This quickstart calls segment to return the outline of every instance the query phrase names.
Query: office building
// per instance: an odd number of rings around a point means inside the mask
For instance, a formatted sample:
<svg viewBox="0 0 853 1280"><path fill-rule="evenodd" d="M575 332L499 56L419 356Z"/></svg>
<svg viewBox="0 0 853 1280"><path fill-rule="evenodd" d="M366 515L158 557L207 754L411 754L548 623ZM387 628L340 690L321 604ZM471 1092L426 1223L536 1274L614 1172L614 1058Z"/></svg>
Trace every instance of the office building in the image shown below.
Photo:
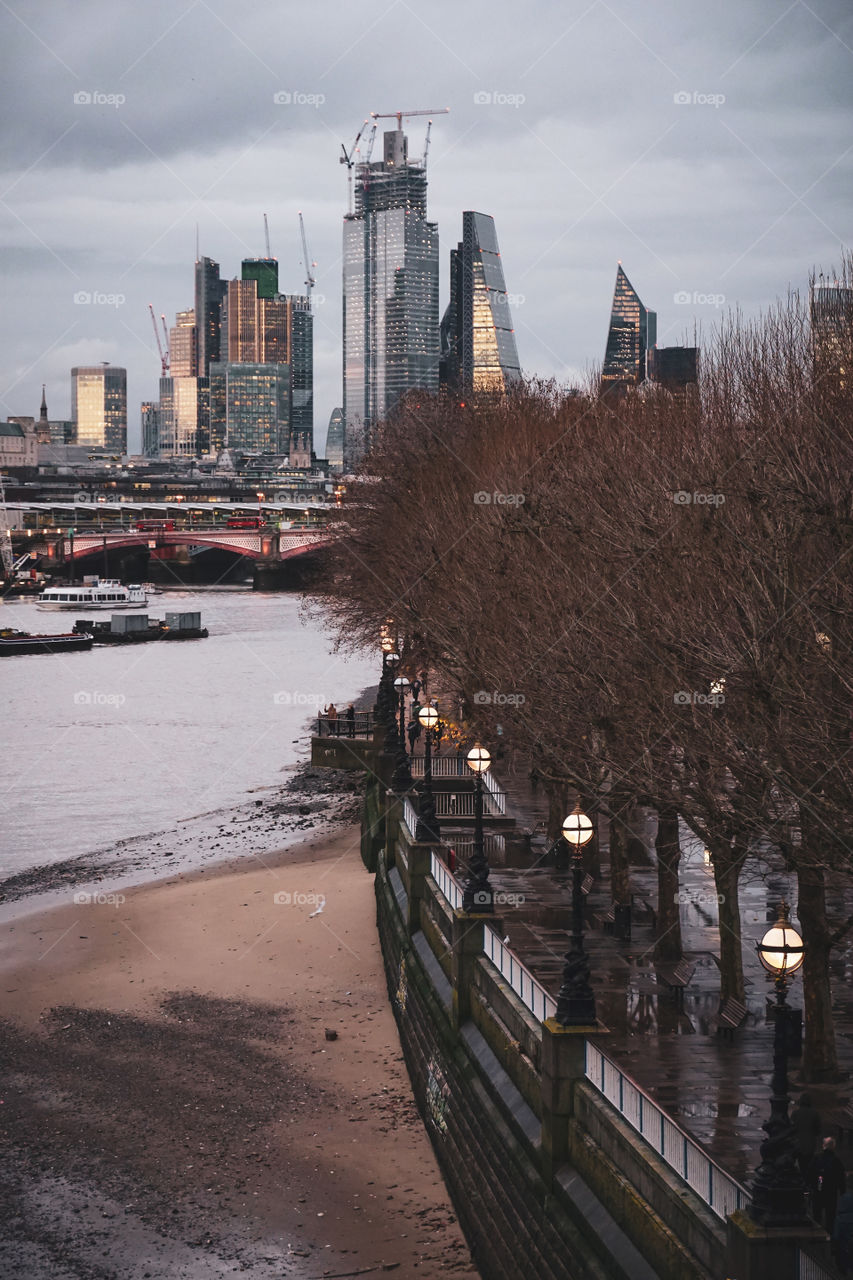
<svg viewBox="0 0 853 1280"><path fill-rule="evenodd" d="M197 367L199 376L207 377L210 363L220 361L221 304L226 283L220 279L219 264L205 256L195 263L195 301L194 314L197 327Z"/></svg>
<svg viewBox="0 0 853 1280"><path fill-rule="evenodd" d="M124 454L127 446L127 402L126 369L106 364L72 368L72 419L75 424L76 441L79 446L104 447L114 453Z"/></svg>
<svg viewBox="0 0 853 1280"><path fill-rule="evenodd" d="M463 240L450 254L450 299L440 326L440 384L465 395L505 393L521 376L515 338L494 221L490 216L467 210L463 215Z"/></svg>
<svg viewBox="0 0 853 1280"><path fill-rule="evenodd" d="M843 389L847 386L853 351L853 288L838 283L828 284L822 282L811 287L810 310L814 372L816 378L824 380L827 385Z"/></svg>
<svg viewBox="0 0 853 1280"><path fill-rule="evenodd" d="M663 348L653 347L649 350L647 364L649 380L676 394L683 393L687 387L698 383L698 348L673 346Z"/></svg>
<svg viewBox="0 0 853 1280"><path fill-rule="evenodd" d="M391 412L402 396L414 388L432 392L438 389L439 332L438 297L439 290L438 225L427 220L427 183L425 159L409 160L407 138L400 127L384 133L382 161L357 164L355 211L345 216L343 232L343 382L345 435L348 457L355 462L369 444L371 429Z"/></svg>
<svg viewBox="0 0 853 1280"><path fill-rule="evenodd" d="M647 354L656 341L656 313L644 307L620 263L618 268L601 381L601 391L620 394L645 381L647 376Z"/></svg>
<svg viewBox="0 0 853 1280"><path fill-rule="evenodd" d="M327 432L325 451L326 458L332 470L341 471L344 466L344 417L342 408L335 408L330 417Z"/></svg>
<svg viewBox="0 0 853 1280"><path fill-rule="evenodd" d="M198 373L198 335L195 320L195 313L193 308L176 314L176 324L170 330L169 350L170 356L170 371L173 377L195 377Z"/></svg>
<svg viewBox="0 0 853 1280"><path fill-rule="evenodd" d="M160 453L159 403L143 402L141 406L141 421L142 453L145 458L159 459Z"/></svg>
<svg viewBox="0 0 853 1280"><path fill-rule="evenodd" d="M287 364L230 362L210 365L210 446L213 453L225 448L251 452L287 454L290 442L291 410L291 370Z"/></svg>

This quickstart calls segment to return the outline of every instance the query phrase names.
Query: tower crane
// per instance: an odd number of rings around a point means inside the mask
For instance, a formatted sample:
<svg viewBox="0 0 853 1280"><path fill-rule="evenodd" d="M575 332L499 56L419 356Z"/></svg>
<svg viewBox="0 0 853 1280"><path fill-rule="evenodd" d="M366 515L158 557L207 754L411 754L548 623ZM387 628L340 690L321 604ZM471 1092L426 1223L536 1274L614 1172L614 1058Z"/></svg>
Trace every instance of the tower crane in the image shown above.
<svg viewBox="0 0 853 1280"><path fill-rule="evenodd" d="M315 283L316 283L313 271L317 264L311 260L309 256L302 212L298 213L303 253L303 257L306 273L306 281L305 281L309 303L311 299L311 292Z"/></svg>
<svg viewBox="0 0 853 1280"><path fill-rule="evenodd" d="M168 347L168 332L166 326L165 315L161 313L161 319L165 340L165 348L161 338L157 325L153 305L149 303L148 308L150 313L155 334L155 338L161 363L161 376L165 378L169 375L170 361L170 355Z"/></svg>
<svg viewBox="0 0 853 1280"><path fill-rule="evenodd" d="M349 153L343 143L340 148L342 153L339 159L339 163L347 165L348 173L348 212L351 214L353 210L352 201L352 170L355 163L355 157L358 145L365 128L369 122L369 119L365 119L358 132Z"/></svg>
<svg viewBox="0 0 853 1280"><path fill-rule="evenodd" d="M432 118L428 122L426 133L423 159L422 164L425 171L426 169L430 142L430 138L432 123Z"/></svg>
<svg viewBox="0 0 853 1280"><path fill-rule="evenodd" d="M381 113L371 112L371 117L375 120L383 118L395 118L397 122L398 131L402 129L402 121L403 117L425 116L433 116L439 114L449 114L450 108L446 107L441 109L425 110L401 111L386 113Z"/></svg>

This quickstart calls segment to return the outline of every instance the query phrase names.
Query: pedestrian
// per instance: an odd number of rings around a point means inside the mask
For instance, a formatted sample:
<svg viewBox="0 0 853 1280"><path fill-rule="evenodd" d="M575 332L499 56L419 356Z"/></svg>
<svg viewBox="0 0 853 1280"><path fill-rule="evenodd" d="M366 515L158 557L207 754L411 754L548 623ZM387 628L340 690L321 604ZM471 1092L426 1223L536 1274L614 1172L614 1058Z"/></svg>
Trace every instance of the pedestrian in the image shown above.
<svg viewBox="0 0 853 1280"><path fill-rule="evenodd" d="M791 1115L791 1124L793 1129L797 1160L803 1180L808 1181L809 1168L815 1155L822 1125L819 1114L812 1104L811 1096L806 1092L801 1095L799 1102L793 1109Z"/></svg>
<svg viewBox="0 0 853 1280"><path fill-rule="evenodd" d="M410 754L414 754L415 746L421 735L422 730L422 726L419 719L415 717L410 722L408 726L407 732L409 740L410 750Z"/></svg>
<svg viewBox="0 0 853 1280"><path fill-rule="evenodd" d="M531 794L535 796L538 789L540 775L536 766L534 766L530 771L529 776L531 788Z"/></svg>
<svg viewBox="0 0 853 1280"><path fill-rule="evenodd" d="M345 713L345 717L347 724L347 733L348 737L353 738L355 737L355 714L354 705L350 702Z"/></svg>
<svg viewBox="0 0 853 1280"><path fill-rule="evenodd" d="M324 713L327 717L329 734L331 736L337 736L338 732L338 713L335 705L332 701L325 709Z"/></svg>
<svg viewBox="0 0 853 1280"><path fill-rule="evenodd" d="M832 1236L832 1243L836 1261L842 1275L846 1276L853 1272L853 1173L848 1173L846 1179L846 1190L838 1201Z"/></svg>
<svg viewBox="0 0 853 1280"><path fill-rule="evenodd" d="M834 1137L826 1137L823 1141L823 1148L820 1154L816 1156L811 1165L809 1183L812 1194L813 1215L820 1225L824 1226L831 1237L832 1234L838 1200L845 1190L846 1174L844 1165L836 1153Z"/></svg>
<svg viewBox="0 0 853 1280"><path fill-rule="evenodd" d="M416 679L411 682L410 690L414 701L417 703L422 686L422 683L420 679Z"/></svg>

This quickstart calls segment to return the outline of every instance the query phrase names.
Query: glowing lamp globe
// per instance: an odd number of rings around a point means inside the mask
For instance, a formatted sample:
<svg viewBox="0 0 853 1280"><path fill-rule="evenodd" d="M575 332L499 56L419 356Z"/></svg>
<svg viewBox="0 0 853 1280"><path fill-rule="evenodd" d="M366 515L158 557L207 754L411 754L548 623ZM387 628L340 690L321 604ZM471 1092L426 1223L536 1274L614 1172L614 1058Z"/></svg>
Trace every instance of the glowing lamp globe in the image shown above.
<svg viewBox="0 0 853 1280"><path fill-rule="evenodd" d="M428 730L434 730L439 720L439 715L437 709L431 705L423 705L419 711L418 718L422 726Z"/></svg>
<svg viewBox="0 0 853 1280"><path fill-rule="evenodd" d="M756 947L759 959L763 967L776 978L788 976L800 968L804 961L804 948L802 938L794 927L789 923L787 905L782 903L779 920L766 932Z"/></svg>
<svg viewBox="0 0 853 1280"><path fill-rule="evenodd" d="M489 769L491 762L490 752L479 744L476 744L469 752L467 756L467 763L474 773L479 774L485 773Z"/></svg>
<svg viewBox="0 0 853 1280"><path fill-rule="evenodd" d="M564 821L561 830L563 836L569 844L579 848L586 844L593 836L593 825L589 817L580 810L578 805L575 809Z"/></svg>

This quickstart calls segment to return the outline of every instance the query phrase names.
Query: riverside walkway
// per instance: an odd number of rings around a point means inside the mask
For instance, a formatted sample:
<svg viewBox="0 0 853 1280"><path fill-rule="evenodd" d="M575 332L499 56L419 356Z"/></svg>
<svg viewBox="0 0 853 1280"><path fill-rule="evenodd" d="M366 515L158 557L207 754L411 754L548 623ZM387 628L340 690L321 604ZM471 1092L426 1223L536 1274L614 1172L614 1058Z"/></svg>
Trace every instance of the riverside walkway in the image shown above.
<svg viewBox="0 0 853 1280"><path fill-rule="evenodd" d="M587 897L585 944L589 955L599 1018L609 1030L600 1042L606 1053L736 1180L750 1179L759 1159L762 1125L769 1114L773 1027L765 1015L774 986L757 959L755 944L776 916L780 899L797 902L796 877L781 870L761 871L756 862L747 863L739 886L747 1012L744 1022L729 1039L716 1034L720 984L716 886L702 846L689 831L683 829L680 877L682 950L694 972L680 1000L660 983L653 960L657 895L653 816L639 810L635 833L646 849L646 860L630 870L635 905L630 942L622 941L594 922L611 908L606 822L602 824L599 845L600 871ZM553 996L559 991L570 926L571 876L549 864L544 835L548 800L531 786L526 766L502 772L499 760L494 771L506 797L506 815L515 819L515 831L502 841L486 840L501 929L512 951ZM802 1085L796 1056L788 1059L792 1101L807 1087L824 1121L824 1134L843 1136L835 1122L848 1125L838 1152L848 1169L853 1169L852 1119L846 1111L853 1093L853 936L832 958L836 1039L840 1064L848 1079L833 1085ZM853 915L853 891L839 880L827 893L835 916ZM470 847L470 830L459 838L442 822L442 838L456 849L461 877ZM798 977L790 984L789 1005L802 1008L802 985Z"/></svg>

